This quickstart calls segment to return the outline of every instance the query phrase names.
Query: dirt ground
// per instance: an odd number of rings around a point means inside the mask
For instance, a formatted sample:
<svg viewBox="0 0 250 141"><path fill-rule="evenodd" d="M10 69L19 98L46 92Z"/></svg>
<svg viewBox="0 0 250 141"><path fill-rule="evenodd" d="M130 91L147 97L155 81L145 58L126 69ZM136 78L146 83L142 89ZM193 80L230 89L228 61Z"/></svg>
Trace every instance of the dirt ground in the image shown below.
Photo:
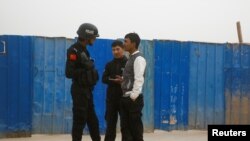
<svg viewBox="0 0 250 141"><path fill-rule="evenodd" d="M207 141L207 131L192 130L184 131L174 131L168 132L159 130L155 130L155 132L153 133L144 133L144 141ZM30 138L14 138L0 139L0 141L71 141L71 135L67 134L59 135L47 135L35 134ZM91 141L90 136L88 135L84 135L82 139L82 141ZM116 139L116 141L121 141L121 135L119 132ZM102 140L104 140L104 136L102 136Z"/></svg>

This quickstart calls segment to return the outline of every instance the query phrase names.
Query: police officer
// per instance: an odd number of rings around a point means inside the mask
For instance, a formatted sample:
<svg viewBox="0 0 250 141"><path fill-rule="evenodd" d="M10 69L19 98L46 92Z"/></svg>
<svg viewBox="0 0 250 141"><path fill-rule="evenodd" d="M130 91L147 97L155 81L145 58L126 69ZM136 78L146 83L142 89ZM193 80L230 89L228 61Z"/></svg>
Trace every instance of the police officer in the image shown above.
<svg viewBox="0 0 250 141"><path fill-rule="evenodd" d="M83 23L85 24L80 25L79 29L77 30L78 38L77 42L72 45L67 51L67 56L66 67L65 74L66 72L66 77L72 79L71 92L73 103L73 116L72 139L74 141L81 141L82 137L83 130L86 124L87 123L92 141L100 141L99 125L97 117L94 108L93 98L92 91L95 85L98 80L98 74L95 68L93 60L90 57L90 55L86 47L88 45L92 46L96 38L99 37L98 30L93 24L87 23Z"/></svg>
<svg viewBox="0 0 250 141"><path fill-rule="evenodd" d="M116 127L118 118L118 114L120 111L120 101L122 94L121 83L122 79L119 79L122 75L127 59L124 55L123 42L119 41L120 40L115 40L112 44L112 51L114 58L114 59L106 64L105 70L103 74L102 81L104 83L108 85L107 89L106 98L106 110L105 117L107 125L107 127L104 141L115 141L116 135Z"/></svg>

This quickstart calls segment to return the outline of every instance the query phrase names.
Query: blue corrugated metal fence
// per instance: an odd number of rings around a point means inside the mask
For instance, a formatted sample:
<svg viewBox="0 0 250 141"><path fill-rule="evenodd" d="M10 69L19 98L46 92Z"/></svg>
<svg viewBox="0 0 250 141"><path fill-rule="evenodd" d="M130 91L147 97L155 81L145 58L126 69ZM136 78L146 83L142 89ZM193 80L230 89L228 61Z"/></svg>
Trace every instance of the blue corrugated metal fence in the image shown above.
<svg viewBox="0 0 250 141"><path fill-rule="evenodd" d="M154 53L153 42L148 40L142 40L139 49L145 57L147 64L145 72L145 80L143 90L144 102L143 115L144 131L147 132L153 132L154 130Z"/></svg>
<svg viewBox="0 0 250 141"><path fill-rule="evenodd" d="M74 40L62 38L55 38L35 37L34 42L34 87L33 91L34 95L33 108L33 133L70 133L72 124L72 114L71 110L72 104L71 97L69 89L70 89L71 81L65 78L64 70L65 68L66 50L70 45L74 43ZM149 67L146 72L148 77L145 81L145 85L150 87L144 87L145 102L144 115L145 130L153 131L153 74L153 49L152 42L148 41L142 41L141 49L147 59ZM112 40L102 39L98 39L92 47L88 47L91 57L95 60L95 64L99 74L101 76L104 70L106 63L112 59L111 46ZM106 128L106 123L104 119L105 110L106 86L99 81L94 90L94 98L95 108L99 121L99 125L101 133L104 133ZM87 127L85 131L87 133Z"/></svg>
<svg viewBox="0 0 250 141"><path fill-rule="evenodd" d="M74 39L58 38L52 38L36 37L34 40L34 89L34 97L33 128L33 132L36 133L70 133L72 125L72 103L70 91L71 80L65 78L65 74L66 51L69 46L74 43ZM111 57L110 51L111 40L97 40L94 46L89 48L91 56L95 59L96 66L99 74L102 74L104 67L104 62ZM94 93L94 99L96 112L99 120L100 125L100 129L103 134L105 130L104 111L105 105L105 86L99 81L95 88Z"/></svg>
<svg viewBox="0 0 250 141"><path fill-rule="evenodd" d="M224 55L224 50L225 44L220 44L198 43L192 42L190 45L190 67L189 90L189 128L191 129L195 128L196 129L206 129L208 124L224 124L224 92L223 93L224 85L223 65Z"/></svg>
<svg viewBox="0 0 250 141"><path fill-rule="evenodd" d="M31 93L32 95L32 37L14 36L0 36L0 82L0 137L10 137L31 136L31 110L32 106L31 105L32 99Z"/></svg>
<svg viewBox="0 0 250 141"><path fill-rule="evenodd" d="M186 129L187 125L189 129L206 129L208 124L249 124L250 104L249 100L250 90L250 68L250 45L226 44L205 43L193 42L159 41L154 41L155 51L155 116L155 128L166 130L181 129ZM183 55L180 47L185 47L186 50ZM182 82L182 87L178 86L178 82ZM176 109L176 102L180 105ZM180 124L183 128L178 128ZM178 92L182 91L183 95ZM182 120L178 119L182 116ZM182 101L177 101L181 99Z"/></svg>
<svg viewBox="0 0 250 141"><path fill-rule="evenodd" d="M228 44L226 48L225 49L225 61L224 65L225 75L225 102L226 124L250 124L250 49L249 45Z"/></svg>
<svg viewBox="0 0 250 141"><path fill-rule="evenodd" d="M33 133L62 133L69 132L71 129L72 120L71 107L71 96L69 92L70 81L66 79L64 73L65 69L66 51L69 45L73 43L73 41L68 39L62 38L56 38L34 37L34 50L33 54L34 64L33 63L34 71L34 78L33 82L34 86L33 93Z"/></svg>
<svg viewBox="0 0 250 141"><path fill-rule="evenodd" d="M250 124L250 45L228 44L222 44L191 42L184 42L164 40L142 40L140 48L147 62L146 77L143 92L145 102L143 112L143 121L146 132L152 132L154 128L166 130L201 129L206 129L208 124ZM76 41L74 39L19 36L0 36L0 52L4 52L4 42L7 49L7 54L1 53L0 58L0 136L21 135L31 135L31 127L33 133L70 133L72 125L72 102L70 92L71 81L65 78L64 69L65 69L66 53L67 48ZM100 77L104 70L105 64L112 59L111 46L113 40L101 39L97 39L93 47L88 48L98 70ZM94 99L96 112L99 120L101 133L105 132L106 124L104 118L105 108L106 86L99 81L94 90Z"/></svg>
<svg viewBox="0 0 250 141"><path fill-rule="evenodd" d="M184 43L176 41L154 41L155 51L155 107L154 111L155 115L155 128L166 130L184 129L187 127L188 115L188 89L189 67L189 47L188 43Z"/></svg>

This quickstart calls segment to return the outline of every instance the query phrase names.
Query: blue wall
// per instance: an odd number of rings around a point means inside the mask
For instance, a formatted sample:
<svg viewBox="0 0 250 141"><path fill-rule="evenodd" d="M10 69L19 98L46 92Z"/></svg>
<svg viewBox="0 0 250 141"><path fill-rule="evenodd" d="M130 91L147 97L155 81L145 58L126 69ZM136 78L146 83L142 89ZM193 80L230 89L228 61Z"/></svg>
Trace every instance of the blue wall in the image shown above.
<svg viewBox="0 0 250 141"><path fill-rule="evenodd" d="M70 92L71 80L66 78L65 75L66 50L75 42L73 39L59 38L54 38L36 37L34 40L34 87L33 92L34 96L33 105L33 133L70 133L72 125L72 103L71 96ZM97 40L94 46L88 48L93 59L95 59L96 66L100 75L102 75L105 66L105 62L111 59L111 40L103 40L99 39L101 40ZM104 133L105 129L104 113L105 111L105 92L106 87L99 81L94 90L94 99L96 112L99 120L101 133Z"/></svg>
<svg viewBox="0 0 250 141"><path fill-rule="evenodd" d="M92 47L88 47L88 49L90 53L91 59L92 57L95 61L95 65L98 71L100 77L100 79L102 75L104 71L105 66L108 61L112 60L111 43L112 45L113 40L102 39L98 39L94 44ZM94 92L94 101L96 113L98 117L99 121L99 125L101 133L105 133L106 126L106 122L104 118L105 113L106 99L106 85L102 84L101 79L99 81L95 87Z"/></svg>
<svg viewBox="0 0 250 141"><path fill-rule="evenodd" d="M202 43L198 42L184 42L164 40L142 40L140 50L144 55L147 62L146 77L143 92L145 99L145 105L143 111L143 121L146 132L152 132L155 128L165 130L206 129L208 124L250 124L250 45L228 44ZM72 125L72 103L70 91L71 80L65 78L65 73L66 49L76 41L74 39L19 36L0 36L0 40L6 42L7 54L0 53L0 137L24 135L29 136L33 133L47 133L51 134L60 133L70 133ZM113 40L103 39L97 39L93 47L88 48L98 70L100 77L104 70L105 64L112 59L111 44ZM106 86L99 81L94 90L94 99L96 112L98 116L101 132L105 133L106 125L104 118L105 108ZM4 47L2 42L0 44L0 52L2 52Z"/></svg>
<svg viewBox="0 0 250 141"><path fill-rule="evenodd" d="M155 50L155 108L154 110L155 116L154 120L155 124L155 128L159 129L168 130L184 129L187 128L188 122L188 89L189 67L189 52L190 48L188 43L184 43L176 41L156 41L154 42Z"/></svg>
<svg viewBox="0 0 250 141"><path fill-rule="evenodd" d="M154 130L154 53L153 42L148 40L142 40L139 48L140 52L142 52L146 60L147 64L145 72L145 80L143 89L144 103L143 111L143 115L144 131L147 132L153 132Z"/></svg>
<svg viewBox="0 0 250 141"><path fill-rule="evenodd" d="M190 66L189 89L189 128L191 129L195 128L196 129L206 129L208 124L224 124L225 119L224 112L224 102L225 104L224 95L224 72L223 64L224 58L224 48L227 46L224 44L218 44L202 43L190 42Z"/></svg>
<svg viewBox="0 0 250 141"><path fill-rule="evenodd" d="M197 42L162 41L154 40L155 54L155 105L154 114L155 128L164 130L185 129L207 129L207 124L250 124L250 51L250 45L228 44L205 43Z"/></svg>
<svg viewBox="0 0 250 141"><path fill-rule="evenodd" d="M230 44L229 43L225 49L225 61L224 65L225 79L225 91L224 89L225 97L225 107L226 119L225 123L228 124L250 124L250 47L246 45Z"/></svg>
<svg viewBox="0 0 250 141"><path fill-rule="evenodd" d="M66 57L66 49L76 41L72 39L58 38L34 37L34 82L33 80L34 86L33 92L34 96L33 105L33 133L48 133L52 134L57 133L70 133L72 124L72 103L70 91L71 80L67 79L64 74ZM152 132L154 128L153 117L153 78L154 80L153 71L153 47L151 41L142 41L141 48L140 48L145 55L149 67L147 69L146 74L147 78L145 81L145 86L143 90L145 98L145 105L143 113L144 113L143 119L146 131ZM98 39L92 47L88 47L91 56L95 61L96 67L100 76L102 76L106 63L112 60L111 43L112 45L113 40L102 39ZM106 85L105 85L99 81L94 90L94 100L95 108L99 121L100 132L105 134L106 124L104 117L105 113ZM85 132L88 132L86 127Z"/></svg>
<svg viewBox="0 0 250 141"><path fill-rule="evenodd" d="M27 136L31 136L31 130L32 124L31 126L32 104L31 106L32 98L32 78L33 80L32 73L32 37L14 36L0 36L0 69L0 137L12 137ZM4 49L4 45L5 43L6 53L2 53Z"/></svg>
<svg viewBox="0 0 250 141"><path fill-rule="evenodd" d="M34 62L33 67L34 73L33 83L34 87L33 92L33 112L32 129L33 133L63 133L71 131L72 119L71 107L72 103L71 99L70 90L69 92L71 81L65 78L65 73L66 50L72 43L73 45L73 40L62 38L55 38L35 37L33 47L33 58Z"/></svg>

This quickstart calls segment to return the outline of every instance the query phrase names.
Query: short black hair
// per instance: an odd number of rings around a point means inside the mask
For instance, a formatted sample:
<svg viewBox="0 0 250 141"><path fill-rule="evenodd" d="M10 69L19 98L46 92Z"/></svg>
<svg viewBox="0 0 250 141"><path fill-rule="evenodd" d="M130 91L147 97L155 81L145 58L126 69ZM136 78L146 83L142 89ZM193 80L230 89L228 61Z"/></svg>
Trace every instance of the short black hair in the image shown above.
<svg viewBox="0 0 250 141"><path fill-rule="evenodd" d="M121 48L125 47L123 46L123 42L119 40L115 40L114 42L113 40L112 46L111 44L112 48L118 46L122 47Z"/></svg>
<svg viewBox="0 0 250 141"><path fill-rule="evenodd" d="M136 33L127 33L129 34L125 35L125 38L129 38L131 42L136 44L136 48L138 49L139 45L141 40L138 34Z"/></svg>

